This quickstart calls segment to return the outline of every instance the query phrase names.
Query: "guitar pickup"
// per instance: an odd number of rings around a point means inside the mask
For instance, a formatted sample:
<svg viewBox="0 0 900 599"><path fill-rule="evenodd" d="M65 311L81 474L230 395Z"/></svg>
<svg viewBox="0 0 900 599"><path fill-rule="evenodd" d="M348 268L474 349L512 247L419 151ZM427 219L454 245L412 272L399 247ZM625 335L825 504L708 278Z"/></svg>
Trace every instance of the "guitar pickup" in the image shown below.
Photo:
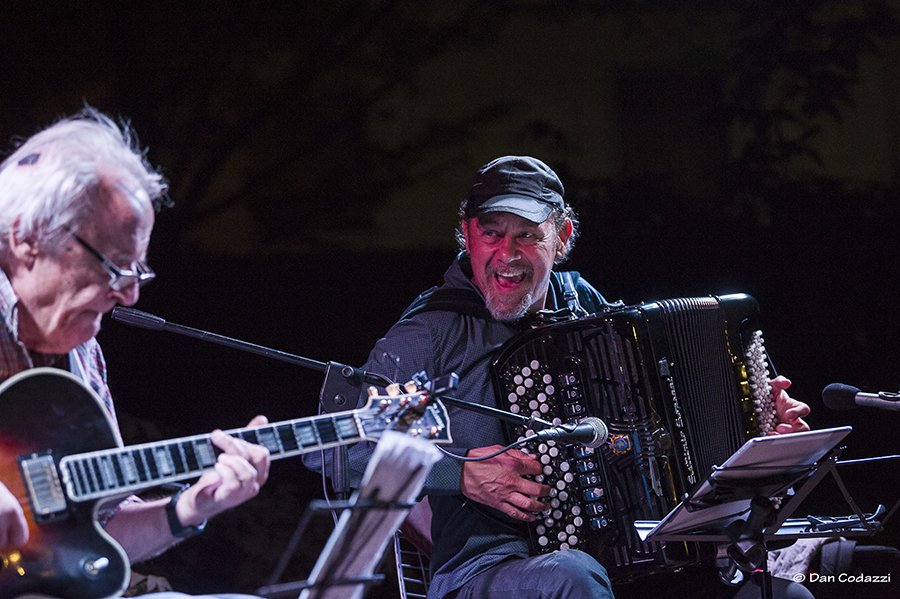
<svg viewBox="0 0 900 599"><path fill-rule="evenodd" d="M63 517L67 507L66 497L60 481L57 469L52 455L48 452L43 454L33 454L27 457L22 457L18 460L31 505L32 511L36 522L45 522Z"/></svg>

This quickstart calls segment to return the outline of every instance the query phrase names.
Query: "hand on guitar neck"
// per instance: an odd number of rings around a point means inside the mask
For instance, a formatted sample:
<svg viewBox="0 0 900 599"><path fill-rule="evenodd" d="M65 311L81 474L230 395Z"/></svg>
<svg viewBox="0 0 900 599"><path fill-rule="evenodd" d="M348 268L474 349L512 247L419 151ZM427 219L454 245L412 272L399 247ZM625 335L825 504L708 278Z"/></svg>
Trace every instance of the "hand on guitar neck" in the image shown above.
<svg viewBox="0 0 900 599"><path fill-rule="evenodd" d="M181 525L187 527L199 526L207 520L256 496L268 477L270 462L270 452L266 447L235 438L217 429L209 438L215 446L223 451L217 455L215 466L202 474L198 480L180 495L175 505L175 511ZM106 531L122 546L132 563L155 557L179 541L172 536L165 508L170 499L166 498L153 502L129 503L119 510L106 526ZM257 416L248 424L248 428L266 425L269 421L263 416Z"/></svg>

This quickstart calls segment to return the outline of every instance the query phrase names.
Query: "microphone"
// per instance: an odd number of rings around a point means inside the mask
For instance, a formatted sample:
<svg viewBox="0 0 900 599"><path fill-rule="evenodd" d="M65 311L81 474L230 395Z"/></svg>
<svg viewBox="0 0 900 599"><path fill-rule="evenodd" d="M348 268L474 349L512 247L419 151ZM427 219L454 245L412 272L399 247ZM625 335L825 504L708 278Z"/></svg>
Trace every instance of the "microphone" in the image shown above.
<svg viewBox="0 0 900 599"><path fill-rule="evenodd" d="M856 387L838 383L829 384L823 391L822 398L826 406L833 410L842 411L853 409L859 406L893 410L900 410L900 393L882 392L875 394L862 392Z"/></svg>
<svg viewBox="0 0 900 599"><path fill-rule="evenodd" d="M572 423L556 426L539 431L534 435L538 439L559 441L565 443L580 443L589 448L597 448L608 440L608 429L603 421L595 417L589 417L576 424Z"/></svg>

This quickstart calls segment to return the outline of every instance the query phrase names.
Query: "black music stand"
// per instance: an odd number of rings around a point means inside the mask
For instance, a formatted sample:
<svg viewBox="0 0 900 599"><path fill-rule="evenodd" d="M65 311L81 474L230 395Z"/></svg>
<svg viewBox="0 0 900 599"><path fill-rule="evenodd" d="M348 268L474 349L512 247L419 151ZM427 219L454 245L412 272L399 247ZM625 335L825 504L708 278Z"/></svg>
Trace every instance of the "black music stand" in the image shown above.
<svg viewBox="0 0 900 599"><path fill-rule="evenodd" d="M256 594L270 599L295 598L305 592L314 594L336 588L346 589L342 592L350 593L352 589L365 589L384 580L384 574L367 574L356 576L346 576L335 574L333 570L316 577L310 576L308 580L283 583L276 583L283 572L284 563L279 565L269 584L256 590ZM315 500L310 503L293 536L289 547L294 550L311 522L316 517L330 516L334 513L349 510L357 513L370 512L380 512L384 514L397 510L409 511L414 504L348 500L336 501ZM346 536L339 542L336 537L323 552L337 553L334 548L336 544L352 542L352 537Z"/></svg>
<svg viewBox="0 0 900 599"><path fill-rule="evenodd" d="M738 568L760 586L762 599L772 599L771 578L767 568L767 541L832 536L870 536L881 530L884 522L900 506L900 499L886 516L882 506L873 514L863 514L843 484L837 471L838 443L852 430L850 426L751 439L721 466L717 466L681 503L660 522L639 521L635 523L640 539L648 541L708 541L727 544L728 555ZM796 508L828 474L833 475L855 516L818 522L815 518L788 520ZM797 491L792 494L792 487L800 485Z"/></svg>

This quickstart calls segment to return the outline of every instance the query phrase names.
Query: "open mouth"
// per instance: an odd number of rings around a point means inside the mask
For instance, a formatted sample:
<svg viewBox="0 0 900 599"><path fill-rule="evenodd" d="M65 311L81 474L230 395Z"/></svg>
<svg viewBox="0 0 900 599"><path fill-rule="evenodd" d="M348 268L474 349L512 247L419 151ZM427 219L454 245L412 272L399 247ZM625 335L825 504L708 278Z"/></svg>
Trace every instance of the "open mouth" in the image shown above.
<svg viewBox="0 0 900 599"><path fill-rule="evenodd" d="M526 279L527 273L521 272L523 273L511 274L507 274L495 273L494 277L500 287L513 287L521 283Z"/></svg>

